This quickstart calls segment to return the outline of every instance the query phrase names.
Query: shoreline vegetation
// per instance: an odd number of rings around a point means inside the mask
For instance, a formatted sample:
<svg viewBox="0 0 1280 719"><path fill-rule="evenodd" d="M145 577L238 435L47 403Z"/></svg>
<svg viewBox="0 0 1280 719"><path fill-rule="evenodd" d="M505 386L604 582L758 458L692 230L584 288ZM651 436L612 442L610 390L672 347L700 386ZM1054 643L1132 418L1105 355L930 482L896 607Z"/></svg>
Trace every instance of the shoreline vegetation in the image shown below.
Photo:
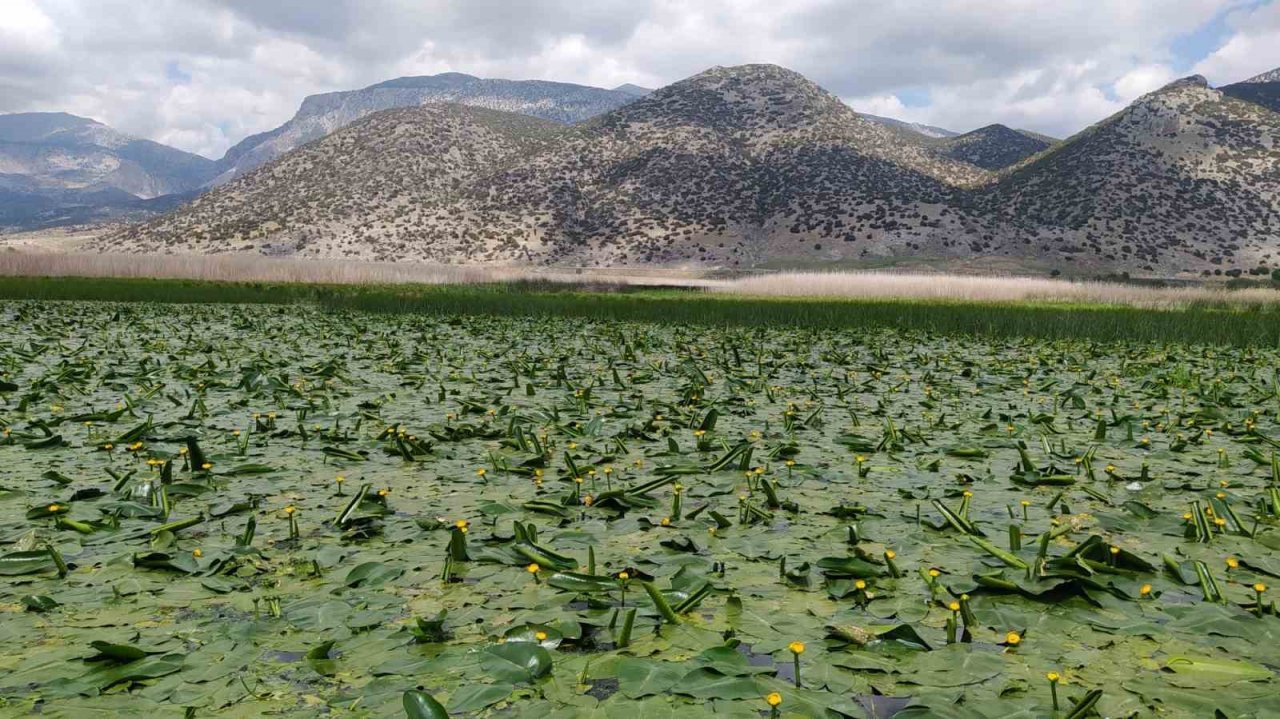
<svg viewBox="0 0 1280 719"><path fill-rule="evenodd" d="M540 316L726 326L789 326L814 329L895 329L969 335L1280 347L1280 290L1260 286L1243 289L1201 285L1160 286L1023 277L987 277L916 273L862 272L781 272L726 278L697 270L624 269L535 271L517 268L301 260L242 256L163 256L0 253L0 299L188 303L309 304L331 310L449 315Z"/></svg>

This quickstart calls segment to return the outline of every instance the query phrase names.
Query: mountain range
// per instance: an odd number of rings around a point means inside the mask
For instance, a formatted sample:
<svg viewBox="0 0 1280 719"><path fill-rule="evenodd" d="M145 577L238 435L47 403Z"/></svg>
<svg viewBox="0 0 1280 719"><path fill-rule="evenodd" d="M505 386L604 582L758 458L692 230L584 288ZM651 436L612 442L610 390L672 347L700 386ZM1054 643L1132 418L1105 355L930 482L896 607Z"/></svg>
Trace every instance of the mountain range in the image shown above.
<svg viewBox="0 0 1280 719"><path fill-rule="evenodd" d="M714 68L658 90L626 85L609 90L562 83L481 79L457 73L396 79L359 90L308 97L289 123L236 144L221 161L128 148L138 142L90 121L68 116L8 116L0 131L5 146L82 148L86 158L109 149L118 168L146 154L146 177L88 160L46 162L41 172L14 173L28 188L40 181L45 192L120 193L134 203L188 201L167 215L105 235L90 246L106 251L236 252L391 260L602 265L644 263L734 267L841 262L880 263L907 258L1004 258L1033 267L1166 275L1256 272L1280 263L1280 70L1214 90L1200 77L1184 78L1134 101L1128 108L1064 141L996 124L963 134L861 114L797 73L770 64ZM133 217L153 210L135 206Z"/></svg>
<svg viewBox="0 0 1280 719"><path fill-rule="evenodd" d="M1161 274L1243 272L1280 264L1280 116L1263 104L1211 88L1201 77L1186 78L1140 98L1123 111L1062 142L997 125L942 139L868 119L797 73L769 64L713 68L569 127L503 111L434 103L370 115L217 188L167 216L123 230L95 243L100 250L153 252L242 252L365 259L598 265L652 263L729 267L921 257L1004 257L1048 267Z"/></svg>
<svg viewBox="0 0 1280 719"><path fill-rule="evenodd" d="M522 114L566 124L571 124L611 110L643 96L648 90L632 85L624 85L611 90L559 82L484 79L461 73L444 73L432 76L402 77L357 90L307 96L292 119L275 129L249 137L232 147L219 162L219 174L214 183L219 184L375 112L436 102L454 103Z"/></svg>
<svg viewBox="0 0 1280 719"><path fill-rule="evenodd" d="M64 113L26 113L0 116L0 227L54 225L150 214L178 205L185 195L198 189L216 175L216 162L151 141L128 136L96 121Z"/></svg>

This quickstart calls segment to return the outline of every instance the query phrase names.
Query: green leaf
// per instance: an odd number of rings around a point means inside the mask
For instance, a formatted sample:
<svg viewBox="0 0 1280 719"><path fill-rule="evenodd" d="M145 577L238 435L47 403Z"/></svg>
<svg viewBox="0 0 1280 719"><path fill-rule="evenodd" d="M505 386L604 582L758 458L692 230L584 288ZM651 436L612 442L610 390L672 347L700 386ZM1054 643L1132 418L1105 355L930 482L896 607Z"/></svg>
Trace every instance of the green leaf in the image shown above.
<svg viewBox="0 0 1280 719"><path fill-rule="evenodd" d="M0 576L19 576L56 570L56 566L51 554L45 549L27 551L13 552L0 557Z"/></svg>
<svg viewBox="0 0 1280 719"><path fill-rule="evenodd" d="M909 677L910 682L931 687L957 687L981 683L998 676L1005 670L1006 661L1001 654L981 651L967 645L949 645L924 654L912 664L913 671Z"/></svg>
<svg viewBox="0 0 1280 719"><path fill-rule="evenodd" d="M856 557L825 557L817 561L816 565L826 577L839 578L869 579L880 576L882 570L875 565Z"/></svg>
<svg viewBox="0 0 1280 719"><path fill-rule="evenodd" d="M430 695L418 690L404 691L402 698L402 703L407 719L448 719L448 714L442 705Z"/></svg>
<svg viewBox="0 0 1280 719"><path fill-rule="evenodd" d="M501 682L514 683L529 682L549 674L553 666L553 661L549 652L540 645L527 642L518 642L493 645L486 648L481 654L480 665L491 677Z"/></svg>
<svg viewBox="0 0 1280 719"><path fill-rule="evenodd" d="M29 611L40 612L47 612L61 605L57 601L46 595L26 595L21 598L21 602Z"/></svg>
<svg viewBox="0 0 1280 719"><path fill-rule="evenodd" d="M1268 669L1260 665L1244 661L1201 657L1179 656L1167 657L1163 667L1178 674L1189 675L1198 680L1214 684L1227 684L1239 681L1261 681L1270 679L1275 675Z"/></svg>
<svg viewBox="0 0 1280 719"><path fill-rule="evenodd" d="M306 653L305 658L309 666L315 671L322 676L332 676L336 671L336 662L330 657L330 653L335 643L335 640L329 640L313 648Z"/></svg>
<svg viewBox="0 0 1280 719"><path fill-rule="evenodd" d="M464 713L476 712L484 709L509 697L514 689L513 684L500 683L498 684L469 684L461 687L452 694L449 699L449 710L453 712Z"/></svg>
<svg viewBox="0 0 1280 719"><path fill-rule="evenodd" d="M727 676L709 668L699 668L685 674L671 689L672 693L685 695L704 700L715 699L735 700L758 699L767 693L765 685L757 679L747 676Z"/></svg>
<svg viewBox="0 0 1280 719"><path fill-rule="evenodd" d="M398 578L405 571L401 568L388 566L379 562L366 562L355 567L347 573L344 584L349 587L376 587Z"/></svg>
<svg viewBox="0 0 1280 719"><path fill-rule="evenodd" d="M135 646L110 643L105 641L96 640L90 642L90 646L97 650L98 654L90 658L89 661L107 661L119 663L126 663L138 660L147 656L147 652Z"/></svg>
<svg viewBox="0 0 1280 719"><path fill-rule="evenodd" d="M617 665L616 676L619 682L621 694L631 699L638 699L647 696L665 693L681 679L688 671L686 665L675 663L632 658L621 658Z"/></svg>
<svg viewBox="0 0 1280 719"><path fill-rule="evenodd" d="M185 656L177 653L148 656L142 659L124 664L106 666L92 671L81 677L79 681L100 691L125 681L138 681L160 677L180 671L184 667Z"/></svg>

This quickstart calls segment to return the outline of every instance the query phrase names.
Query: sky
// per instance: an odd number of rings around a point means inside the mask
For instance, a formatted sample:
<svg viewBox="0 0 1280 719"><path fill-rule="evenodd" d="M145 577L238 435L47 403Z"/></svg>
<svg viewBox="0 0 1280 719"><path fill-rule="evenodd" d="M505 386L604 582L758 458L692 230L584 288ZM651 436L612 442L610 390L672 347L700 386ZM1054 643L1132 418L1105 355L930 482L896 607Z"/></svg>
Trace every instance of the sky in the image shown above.
<svg viewBox="0 0 1280 719"><path fill-rule="evenodd" d="M486 77L553 80L611 87L627 82L656 88L715 66L767 61L797 70L859 110L964 131L998 122L1063 138L1121 109L1133 99L1178 77L1203 73L1213 85L1232 83L1280 66L1280 0L495 0L0 0L0 112L64 111L97 119L118 129L216 159L236 141L286 122L308 94L361 87L395 77L455 71Z"/></svg>

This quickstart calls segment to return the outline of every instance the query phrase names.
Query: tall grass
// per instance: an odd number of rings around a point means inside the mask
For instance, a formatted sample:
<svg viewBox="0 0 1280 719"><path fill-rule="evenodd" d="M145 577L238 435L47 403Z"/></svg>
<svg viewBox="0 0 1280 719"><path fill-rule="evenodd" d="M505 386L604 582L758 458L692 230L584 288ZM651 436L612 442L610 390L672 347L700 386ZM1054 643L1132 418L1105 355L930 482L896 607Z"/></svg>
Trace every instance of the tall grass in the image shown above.
<svg viewBox="0 0 1280 719"><path fill-rule="evenodd" d="M628 292L584 292L565 285L526 283L459 285L322 285L291 283L219 283L189 280L0 278L0 299L16 299L305 304L340 311L450 315L556 316L571 323L573 319L642 321L708 326L776 326L837 330L896 328L954 334L1065 339L1122 340L1248 346L1280 347L1280 309L1264 306L1236 309L1193 306L1176 309L1148 309L1118 305L937 301L815 297L799 298L750 297L681 290L636 289Z"/></svg>
<svg viewBox="0 0 1280 719"><path fill-rule="evenodd" d="M745 278L717 285L711 290L735 295L783 297L901 298L977 302L1040 302L1121 305L1153 309L1165 309L1200 306L1213 307L1251 308L1280 304L1280 290L1265 288L1231 290L1219 285L1190 285L1174 287L1154 287L1112 282L1076 281L1022 277L985 277L915 273L853 272L791 272Z"/></svg>
<svg viewBox="0 0 1280 719"><path fill-rule="evenodd" d="M995 277L893 272L793 272L755 274L735 279L712 279L702 271L659 268L535 268L275 258L237 254L215 255L134 255L0 252L0 276L20 277L155 278L239 282L334 285L351 285L540 283L545 285L644 286L672 286L698 288L712 292L745 297L787 297L930 300L974 302L1041 302L1122 305L1153 309L1200 307L1249 308L1280 305L1280 291L1272 289L1229 290L1219 284L1155 287L1109 282L1087 282L1028 277Z"/></svg>
<svg viewBox="0 0 1280 719"><path fill-rule="evenodd" d="M179 279L230 282L302 283L315 284L467 284L529 281L576 284L586 281L599 284L662 285L710 287L721 283L704 279L701 272L639 268L575 270L571 268L538 270L515 267L314 259L276 258L242 254L206 255L164 255L0 252L0 277L65 277Z"/></svg>

